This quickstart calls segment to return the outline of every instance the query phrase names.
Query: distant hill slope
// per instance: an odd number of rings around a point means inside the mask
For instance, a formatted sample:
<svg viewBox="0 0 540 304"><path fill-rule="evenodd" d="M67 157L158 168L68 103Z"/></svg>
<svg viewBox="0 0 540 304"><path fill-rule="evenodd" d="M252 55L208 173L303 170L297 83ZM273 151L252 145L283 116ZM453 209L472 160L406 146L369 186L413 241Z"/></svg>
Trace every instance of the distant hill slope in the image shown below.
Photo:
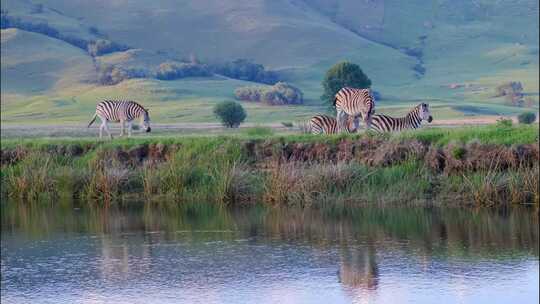
<svg viewBox="0 0 540 304"><path fill-rule="evenodd" d="M91 59L84 51L59 40L50 38L44 35L24 31L16 29L1 30L1 77L2 93L18 93L23 92L31 94L40 94L51 89L60 89L72 86L74 84L95 81L95 68Z"/></svg>
<svg viewBox="0 0 540 304"><path fill-rule="evenodd" d="M246 58L280 72L282 78L298 86L304 91L308 105L323 110L318 97L321 93L320 82L326 70L337 61L348 60L359 64L372 80L374 88L386 98L379 104L384 107L407 107L413 100L430 100L445 107L445 115L469 115L472 111L461 111L461 105L477 105L481 109L489 108L492 113L515 113L523 110L506 106L501 99L493 98L492 89L503 81L522 81L526 93L538 101L539 5L537 0L515 0L501 1L479 0L408 1L392 0L245 0L157 1L15 0L2 0L2 13L31 24L45 24L75 42L105 39L126 46L131 50L93 57L80 45L41 34L10 29L2 31L2 104L7 106L7 114L1 113L4 121L22 113L17 107L34 102L44 105L61 100L76 100L70 107L55 106L57 117L77 112L78 101L89 104L79 109L87 111L92 100L82 96L110 94L121 96L129 93L122 88L142 85L135 89L153 102L165 99L196 106L196 96L181 94L197 83L207 85L215 81L220 90L206 92L204 86L196 90L203 96L212 95L212 102L231 98L236 85L244 82L215 78L173 81L137 80L125 85L103 87L95 84L97 66L101 64L115 65L125 68L152 68L167 60L185 60L194 55L200 61L211 63ZM274 118L287 117L287 109L273 108ZM212 119L210 114L189 119L207 121ZM146 94L146 85L152 86L153 93ZM315 108L306 107L306 116L313 112ZM459 89L449 89L456 84ZM178 119L188 119L180 114ZM295 110L297 116L302 110Z"/></svg>

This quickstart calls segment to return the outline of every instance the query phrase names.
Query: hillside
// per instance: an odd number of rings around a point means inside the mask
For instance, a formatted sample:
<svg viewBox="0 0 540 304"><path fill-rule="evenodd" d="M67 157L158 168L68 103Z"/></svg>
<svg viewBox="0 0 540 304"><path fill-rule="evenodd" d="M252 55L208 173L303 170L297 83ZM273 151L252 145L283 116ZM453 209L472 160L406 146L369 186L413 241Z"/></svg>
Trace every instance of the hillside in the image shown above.
<svg viewBox="0 0 540 304"><path fill-rule="evenodd" d="M301 88L305 92L306 104L301 106L273 107L248 103L249 121L262 123L302 119L325 109L318 99L321 93L320 82L326 70L337 61L349 60L360 65L373 82L373 87L383 95L378 108L388 113L403 113L419 100L430 101L437 117L448 118L476 115L512 115L527 109L506 104L502 98L494 98L494 88L504 82L520 80L534 110L538 109L538 59L539 9L537 1L527 0L503 1L402 1L392 0L360 1L349 0L203 1L125 1L3 0L2 15L24 24L41 25L20 29L7 28L2 30L2 123L28 122L33 123L80 123L88 119L98 98L111 97L136 98L152 108L153 118L163 122L214 122L210 109L215 102L233 98L235 87L254 83L219 76L163 81L148 78L126 80L112 87L96 84L99 66L108 65L127 69L154 70L161 63L171 60L182 61L194 56L199 61L212 64L245 58L278 72L281 78ZM102 38L127 50L95 55L87 51L85 44Z"/></svg>

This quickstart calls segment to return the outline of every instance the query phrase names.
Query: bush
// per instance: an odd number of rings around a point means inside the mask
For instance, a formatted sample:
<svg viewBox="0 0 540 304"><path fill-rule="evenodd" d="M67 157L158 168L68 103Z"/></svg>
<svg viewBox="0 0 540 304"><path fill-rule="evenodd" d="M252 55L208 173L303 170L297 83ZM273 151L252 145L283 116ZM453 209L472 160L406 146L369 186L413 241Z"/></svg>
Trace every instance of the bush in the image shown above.
<svg viewBox="0 0 540 304"><path fill-rule="evenodd" d="M521 82L511 81L497 86L496 89L496 93L495 97L505 97L505 100L510 104L516 106L523 106L524 102L522 93L523 89Z"/></svg>
<svg viewBox="0 0 540 304"><path fill-rule="evenodd" d="M322 83L324 91L323 95L321 97L322 100L333 106L333 101L336 93L343 87L350 87L362 89L371 87L371 80L366 76L358 65L348 62L341 62L336 64L328 70Z"/></svg>
<svg viewBox="0 0 540 304"><path fill-rule="evenodd" d="M299 104L303 103L303 93L297 88L285 82L277 82L274 86L268 87L258 86L242 87L235 89L235 95L238 100L257 102L263 102L272 105Z"/></svg>
<svg viewBox="0 0 540 304"><path fill-rule="evenodd" d="M225 101L220 103L215 106L213 111L217 118L219 118L224 126L231 128L236 128L244 121L246 117L246 113L241 105L233 101Z"/></svg>
<svg viewBox="0 0 540 304"><path fill-rule="evenodd" d="M210 67L211 71L217 74L223 75L231 78L262 83L269 84L275 84L278 80L277 72L269 71L265 70L264 66L260 64L256 64L248 60L244 59L237 59L237 60L230 62L219 64L215 64Z"/></svg>
<svg viewBox="0 0 540 304"><path fill-rule="evenodd" d="M496 125L497 129L501 130L505 130L513 128L512 127L513 123L511 119L506 119L502 117L501 118L497 120Z"/></svg>
<svg viewBox="0 0 540 304"><path fill-rule="evenodd" d="M525 124L529 124L533 123L536 119L536 115L534 113L530 112L524 112L518 116L518 119L519 123Z"/></svg>
<svg viewBox="0 0 540 304"><path fill-rule="evenodd" d="M114 85L119 83L124 80L129 78L125 70L122 69L117 67L111 66L100 66L98 69L98 78L97 82L102 85Z"/></svg>
<svg viewBox="0 0 540 304"><path fill-rule="evenodd" d="M87 46L87 50L90 55L93 56L99 56L101 55L119 51L124 51L128 49L128 47L108 40L102 39L97 39L99 40L89 42Z"/></svg>
<svg viewBox="0 0 540 304"><path fill-rule="evenodd" d="M184 63L169 61L170 62L165 62L159 65L158 69L156 72L156 78L162 80L172 80L187 77L204 77L211 76L212 74L206 65L195 63Z"/></svg>

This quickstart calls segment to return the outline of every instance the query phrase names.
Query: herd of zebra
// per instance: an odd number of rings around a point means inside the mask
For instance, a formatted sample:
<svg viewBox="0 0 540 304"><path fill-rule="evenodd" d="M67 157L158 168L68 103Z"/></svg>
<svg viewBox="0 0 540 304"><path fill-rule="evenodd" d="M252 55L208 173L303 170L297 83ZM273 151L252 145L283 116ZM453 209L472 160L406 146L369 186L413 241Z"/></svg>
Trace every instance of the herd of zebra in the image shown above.
<svg viewBox="0 0 540 304"><path fill-rule="evenodd" d="M314 116L308 123L312 134L320 134L353 133L359 130L360 119L364 122L366 130L371 129L380 132L388 132L419 128L423 120L433 121L428 104L422 103L413 108L405 117L395 118L381 114L375 114L375 101L369 89L358 89L345 87L338 91L334 99L334 104L337 114L336 118L325 115ZM149 113L143 106L134 101L122 100L103 100L96 107L96 111L88 126L89 128L98 116L102 122L99 131L99 137L102 138L104 129L112 140L107 122L121 122L120 136L124 135L125 126L127 122L127 134L131 137L132 123L135 119L140 119L140 125L145 132L151 132Z"/></svg>
<svg viewBox="0 0 540 304"><path fill-rule="evenodd" d="M366 130L373 130L379 132L390 132L420 128L423 120L427 120L430 124L433 119L427 103L421 103L416 106L408 113L403 117L396 118L382 114L375 114L375 101L369 89L358 89L345 87L338 91L334 99L334 104L337 114L336 118L326 115L317 115L311 118L309 122L309 128L312 134L335 134L343 132L348 133L358 132L360 119L364 122Z"/></svg>

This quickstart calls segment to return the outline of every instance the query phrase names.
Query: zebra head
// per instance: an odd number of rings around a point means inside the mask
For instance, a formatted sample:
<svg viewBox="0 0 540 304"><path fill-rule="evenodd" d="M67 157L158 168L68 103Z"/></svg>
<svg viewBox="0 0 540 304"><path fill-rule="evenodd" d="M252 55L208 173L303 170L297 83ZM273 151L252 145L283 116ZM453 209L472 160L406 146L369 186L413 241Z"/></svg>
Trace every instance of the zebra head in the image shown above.
<svg viewBox="0 0 540 304"><path fill-rule="evenodd" d="M429 104L425 103L421 103L419 106L419 116L421 120L427 120L429 124L430 123L432 122L433 118L430 112L429 108Z"/></svg>
<svg viewBox="0 0 540 304"><path fill-rule="evenodd" d="M142 116L141 123L142 127L145 132L151 132L150 121L148 110L145 109L143 114Z"/></svg>

